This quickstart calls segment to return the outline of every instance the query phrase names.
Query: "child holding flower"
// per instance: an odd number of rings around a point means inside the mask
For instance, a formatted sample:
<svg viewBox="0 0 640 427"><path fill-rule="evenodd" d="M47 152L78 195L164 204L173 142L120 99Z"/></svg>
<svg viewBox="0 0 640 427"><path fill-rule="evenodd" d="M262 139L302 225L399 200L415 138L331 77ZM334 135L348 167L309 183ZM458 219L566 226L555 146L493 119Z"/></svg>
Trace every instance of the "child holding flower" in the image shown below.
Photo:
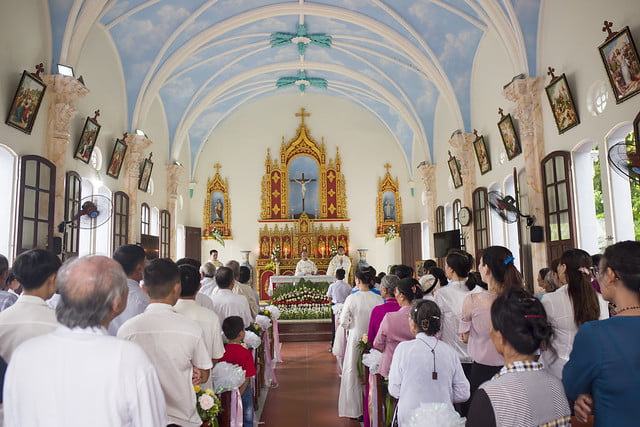
<svg viewBox="0 0 640 427"><path fill-rule="evenodd" d="M245 336L244 323L242 318L238 316L231 316L224 319L222 326L223 333L229 342L225 347L225 352L220 361L240 366L245 372L245 382L239 387L239 391L242 397L243 413L243 427L253 427L253 418L254 414L253 407L253 393L252 388L249 383L251 377L255 376L256 372L253 357L250 351L241 344Z"/></svg>

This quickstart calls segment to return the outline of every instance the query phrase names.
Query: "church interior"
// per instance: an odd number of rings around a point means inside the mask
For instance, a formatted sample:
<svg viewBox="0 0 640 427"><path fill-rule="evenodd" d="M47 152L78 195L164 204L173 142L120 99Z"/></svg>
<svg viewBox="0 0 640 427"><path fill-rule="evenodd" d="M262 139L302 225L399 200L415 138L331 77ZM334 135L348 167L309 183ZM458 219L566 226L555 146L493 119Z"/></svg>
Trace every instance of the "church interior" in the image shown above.
<svg viewBox="0 0 640 427"><path fill-rule="evenodd" d="M536 273L569 248L581 248L594 255L615 242L640 238L640 179L633 133L637 142L640 118L640 62L634 41L640 42L640 10L636 0L235 0L24 0L2 2L0 58L0 173L0 252L11 261L33 247L52 250L63 259L93 254L111 255L120 245L139 242L152 257L193 258L205 263L214 248L222 261L237 260L252 268L252 283L263 301L269 300L269 277L293 275L303 249L324 275L341 245L354 265L368 264L383 272L398 263L415 267L428 258L441 261L447 250L457 246L476 256L485 248L496 244L510 249L527 286L534 291Z"/></svg>
<svg viewBox="0 0 640 427"><path fill-rule="evenodd" d="M580 247L592 253L615 241L635 238L629 186L608 162L607 149L630 134L639 105L638 70L631 67L618 77L602 59L622 41L637 38L634 2L621 0L606 5L596 1L547 2L532 0L512 2L424 1L213 1L29 1L3 3L0 79L3 101L0 110L8 125L0 127L0 158L3 177L0 252L11 258L34 246L55 249L66 257L93 253L110 254L121 243L143 242L163 256L179 258L187 254L203 260L214 247L223 259L247 259L259 272L279 247L283 266L307 247L312 259L325 260L340 242L355 262L362 258L383 272L392 264L435 257L433 233L459 229L463 246L472 254L493 243L511 247L528 282L563 247ZM514 197L518 212L536 218L528 224L521 215L511 223L492 210L488 196L493 191ZM112 205L108 218L80 222L82 198L99 195ZM52 180L30 186L32 171L51 172ZM563 103L550 104L553 91L572 105L567 113ZM271 175L277 170L288 176L277 189ZM552 177L543 173L552 163L565 168ZM609 39L602 22L612 22L609 32L627 34ZM28 87L37 95L31 101L18 93ZM599 169L601 189L593 186L594 169ZM300 213L306 217L307 233L300 234ZM469 212L470 221L459 222L459 209ZM304 172L311 181L303 185L296 181ZM301 210L300 192L306 190L306 206ZM602 197L597 213L593 195ZM580 9L580 23L572 17Z"/></svg>

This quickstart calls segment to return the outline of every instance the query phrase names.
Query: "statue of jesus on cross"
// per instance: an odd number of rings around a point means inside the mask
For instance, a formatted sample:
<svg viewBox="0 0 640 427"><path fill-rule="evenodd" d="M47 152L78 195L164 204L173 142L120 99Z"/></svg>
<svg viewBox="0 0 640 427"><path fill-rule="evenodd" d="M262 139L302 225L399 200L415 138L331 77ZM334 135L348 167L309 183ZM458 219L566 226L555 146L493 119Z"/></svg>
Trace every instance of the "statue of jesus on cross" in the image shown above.
<svg viewBox="0 0 640 427"><path fill-rule="evenodd" d="M304 173L303 171L301 178L298 178L290 179L291 182L295 182L301 185L302 207L302 211L305 212L305 197L307 189L306 188L306 184L310 182L316 181L316 179L308 178L305 179Z"/></svg>

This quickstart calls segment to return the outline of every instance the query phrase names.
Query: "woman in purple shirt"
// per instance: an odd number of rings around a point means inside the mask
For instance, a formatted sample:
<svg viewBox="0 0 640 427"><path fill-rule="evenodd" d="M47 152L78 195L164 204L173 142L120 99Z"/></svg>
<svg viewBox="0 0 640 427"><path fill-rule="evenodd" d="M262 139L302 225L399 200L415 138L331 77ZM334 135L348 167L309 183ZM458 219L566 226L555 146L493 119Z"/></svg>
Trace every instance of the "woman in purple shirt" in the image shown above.
<svg viewBox="0 0 640 427"><path fill-rule="evenodd" d="M473 362L469 377L472 398L476 389L485 381L491 378L500 371L504 363L503 356L497 352L490 337L491 323L491 316L490 309L493 302L504 290L511 286L523 287L521 276L513 263L514 258L510 250L501 246L492 246L485 249L480 260L478 268L484 282L488 284L488 289L468 295L464 300L459 331L462 341L468 344L467 351Z"/></svg>
<svg viewBox="0 0 640 427"><path fill-rule="evenodd" d="M397 311L401 308L395 297L395 292L397 285L400 280L398 276L390 274L391 275L385 275L381 280L380 287L381 295L384 300L384 303L374 308L372 312L368 329L368 336L370 341L375 338L384 317L388 313Z"/></svg>
<svg viewBox="0 0 640 427"><path fill-rule="evenodd" d="M399 280L396 290L396 298L400 306L398 311L386 314L383 319L377 334L373 343L373 347L383 353L380 362L379 372L385 379L388 375L394 351L398 344L403 341L407 341L416 337L412 332L408 320L412 302L416 299L421 299L423 295L422 289L418 281L415 278L409 277Z"/></svg>

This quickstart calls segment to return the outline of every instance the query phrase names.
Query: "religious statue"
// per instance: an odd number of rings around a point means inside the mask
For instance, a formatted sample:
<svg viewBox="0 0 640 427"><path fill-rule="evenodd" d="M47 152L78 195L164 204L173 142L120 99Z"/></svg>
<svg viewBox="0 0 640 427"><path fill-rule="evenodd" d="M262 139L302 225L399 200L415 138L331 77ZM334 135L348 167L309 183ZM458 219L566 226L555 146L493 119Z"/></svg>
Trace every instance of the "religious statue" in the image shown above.
<svg viewBox="0 0 640 427"><path fill-rule="evenodd" d="M344 269L346 277L348 278L351 267L351 261L349 257L345 254L345 250L344 246L339 246L337 249L337 253L331 260L327 269L327 275L335 275L336 269Z"/></svg>
<svg viewBox="0 0 640 427"><path fill-rule="evenodd" d="M214 206L214 211L215 215L214 220L218 221L222 221L223 217L223 204L221 200L222 199L217 199Z"/></svg>

